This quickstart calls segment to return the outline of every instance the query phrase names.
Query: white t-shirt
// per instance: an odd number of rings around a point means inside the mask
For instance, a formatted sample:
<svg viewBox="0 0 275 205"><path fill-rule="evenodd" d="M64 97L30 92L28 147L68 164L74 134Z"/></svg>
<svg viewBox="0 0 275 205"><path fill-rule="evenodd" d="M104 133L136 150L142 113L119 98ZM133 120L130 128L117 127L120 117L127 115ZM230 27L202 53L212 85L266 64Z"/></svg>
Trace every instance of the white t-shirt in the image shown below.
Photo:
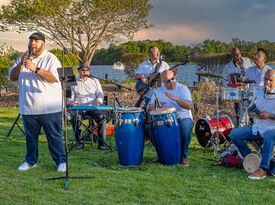
<svg viewBox="0 0 275 205"><path fill-rule="evenodd" d="M222 73L222 74L225 79L224 83L229 83L230 81L230 74L239 73L241 73L241 69L244 69L244 73L246 73L247 69L250 67L254 66L254 65L249 58L243 57L241 57L241 62L242 60L241 66L235 65L232 59L228 64L226 64Z"/></svg>
<svg viewBox="0 0 275 205"><path fill-rule="evenodd" d="M102 105L103 102L104 94L100 83L99 80L98 80L94 78L87 78L85 81L81 79L78 79L77 81L77 85L71 87L72 94L71 97L71 101L75 100L81 104L82 105L95 105L95 100L98 99Z"/></svg>
<svg viewBox="0 0 275 205"><path fill-rule="evenodd" d="M40 56L31 60L35 65L40 68L51 72L56 78L59 82L51 83L42 78L36 73L28 69L23 66L18 78L19 92L19 106L20 108L19 113L23 115L32 115L47 114L54 113L62 111L62 92L61 85L58 74L57 69L61 67L61 64L57 57L45 49ZM20 62L23 56L22 54L16 61L13 66L9 67L9 74Z"/></svg>
<svg viewBox="0 0 275 205"><path fill-rule="evenodd" d="M264 94L264 90L262 89L263 90L258 90L257 95L256 107L262 112L268 112L274 114L275 114L275 96L273 95ZM275 129L275 120L273 119L260 119L256 117L254 119L254 123L252 126L252 133L256 135L258 131L259 131L262 136L264 132L271 129Z"/></svg>
<svg viewBox="0 0 275 205"><path fill-rule="evenodd" d="M270 66L266 65L265 66L263 69L259 69L256 65L252 67L251 67L246 71L245 78L249 79L247 80L253 80L257 82L252 84L251 83L251 87L263 87L264 85L264 77L267 70L272 69Z"/></svg>
<svg viewBox="0 0 275 205"><path fill-rule="evenodd" d="M191 118L192 120L192 114L191 110L188 110L183 108L176 102L164 96L163 93L166 92L173 95L185 100L192 102L192 98L190 90L185 86L181 84L177 83L175 88L171 90L166 88L164 85L161 87L156 89L150 101L150 104L154 104L155 103L156 95L160 103L167 103L163 106L166 107L171 107L171 106L176 108L177 116L177 118L181 119L186 118Z"/></svg>
<svg viewBox="0 0 275 205"><path fill-rule="evenodd" d="M152 73L156 71L155 70L157 65L157 62L156 64L152 64L150 60L149 59L143 62L139 65L137 70L136 70L135 74L142 74L147 77ZM162 72L169 69L170 68L168 64L164 61L162 61L160 66L158 70L159 73L163 73Z"/></svg>

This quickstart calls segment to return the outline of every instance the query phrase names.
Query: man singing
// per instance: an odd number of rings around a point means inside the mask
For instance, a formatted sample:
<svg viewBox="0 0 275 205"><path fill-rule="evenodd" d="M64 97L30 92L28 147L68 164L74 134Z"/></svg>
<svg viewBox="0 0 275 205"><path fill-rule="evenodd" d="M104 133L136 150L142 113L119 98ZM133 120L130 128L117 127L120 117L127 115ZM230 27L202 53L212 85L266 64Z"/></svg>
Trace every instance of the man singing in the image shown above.
<svg viewBox="0 0 275 205"><path fill-rule="evenodd" d="M18 58L14 64L9 70L9 76L12 81L18 81L19 89L19 113L22 115L26 138L26 151L25 162L17 169L21 171L26 171L37 166L38 158L38 137L42 126L44 131L45 131L48 143L49 151L57 167L58 172L66 172L66 159L64 153L64 148L61 131L62 129L62 94L61 85L57 71L57 67L61 67L61 63L53 54L46 50L45 45L45 36L39 32L35 32L29 38L28 51Z"/></svg>

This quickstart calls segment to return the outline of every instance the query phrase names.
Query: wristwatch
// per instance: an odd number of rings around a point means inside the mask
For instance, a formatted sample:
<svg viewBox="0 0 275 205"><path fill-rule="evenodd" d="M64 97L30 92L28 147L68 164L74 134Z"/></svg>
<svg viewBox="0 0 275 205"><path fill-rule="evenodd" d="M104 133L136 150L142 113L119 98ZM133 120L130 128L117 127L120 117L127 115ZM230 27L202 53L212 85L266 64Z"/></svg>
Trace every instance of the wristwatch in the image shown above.
<svg viewBox="0 0 275 205"><path fill-rule="evenodd" d="M36 67L35 73L39 73L37 72L41 69L38 67Z"/></svg>

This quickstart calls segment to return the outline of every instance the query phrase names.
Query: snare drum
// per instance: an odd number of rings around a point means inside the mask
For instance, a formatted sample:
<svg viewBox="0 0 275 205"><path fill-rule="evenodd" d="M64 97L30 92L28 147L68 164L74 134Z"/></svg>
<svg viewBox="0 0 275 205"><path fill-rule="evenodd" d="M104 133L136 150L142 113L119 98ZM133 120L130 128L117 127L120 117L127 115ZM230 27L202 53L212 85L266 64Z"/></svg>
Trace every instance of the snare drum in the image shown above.
<svg viewBox="0 0 275 205"><path fill-rule="evenodd" d="M207 118L199 119L196 124L195 127L195 132L199 143L202 147L211 146L211 143L208 143L212 136L215 137L217 129L217 121L216 117L211 117L213 118ZM225 142L225 138L228 142L230 140L229 136L230 132L234 127L234 125L230 117L226 115L219 117L218 126L218 133L219 143L221 144Z"/></svg>
<svg viewBox="0 0 275 205"><path fill-rule="evenodd" d="M142 161L144 145L144 120L145 116L142 108L123 108L115 110L116 115L115 126L115 137L118 154L119 160L121 165L127 166L136 165L140 165Z"/></svg>
<svg viewBox="0 0 275 205"><path fill-rule="evenodd" d="M224 100L241 101L242 100L241 95L242 88L242 84L228 84L227 87L224 88L223 97Z"/></svg>
<svg viewBox="0 0 275 205"><path fill-rule="evenodd" d="M164 108L160 108L150 112L150 117L152 121L153 126L152 127L152 136L153 142L155 146L158 157L161 163L167 165L172 165L180 163L181 157L181 145L180 126L177 121L176 113L176 109L173 107L168 107Z"/></svg>

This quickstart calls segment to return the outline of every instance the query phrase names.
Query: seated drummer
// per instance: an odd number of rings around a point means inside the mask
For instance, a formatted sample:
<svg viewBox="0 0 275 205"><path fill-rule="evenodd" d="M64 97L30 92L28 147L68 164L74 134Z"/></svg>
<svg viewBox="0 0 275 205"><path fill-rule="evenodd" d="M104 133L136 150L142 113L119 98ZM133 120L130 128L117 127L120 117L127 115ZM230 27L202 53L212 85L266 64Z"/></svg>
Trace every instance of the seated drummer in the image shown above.
<svg viewBox="0 0 275 205"><path fill-rule="evenodd" d="M232 79L232 75L237 74L238 74L243 77L249 67L253 66L253 64L249 58L243 57L241 56L241 52L239 48L235 47L233 49L232 47L231 54L232 60L227 64L226 64L222 73L222 74L224 78L224 84L235 83L241 83L236 79ZM237 127L241 126L240 125L240 121L241 109L240 103L234 103L235 113L236 113Z"/></svg>
<svg viewBox="0 0 275 205"><path fill-rule="evenodd" d="M190 90L185 86L181 84L177 83L174 74L171 70L167 70L161 73L161 77L163 85L162 87L156 89L150 101L149 106L149 111L155 110L155 103L156 99L157 99L161 107L176 107L177 117L180 123L181 128L182 146L182 157L181 162L184 166L188 166L189 164L187 160L188 150L192 135L193 122L192 113L191 111L193 107L192 99Z"/></svg>
<svg viewBox="0 0 275 205"><path fill-rule="evenodd" d="M272 160L272 155L274 147L275 141L275 70L268 70L265 75L264 79L264 83L265 87L259 92L258 92L256 104L255 104L253 109L251 109L256 115L254 119L254 123L252 126L233 129L230 134L231 141L237 146L243 157L245 157L252 152L245 142L247 140L257 140L259 139L263 140L262 154L262 158L260 168L247 177L250 179L255 180L263 179L267 177L268 172L273 175L275 174L274 162L270 160Z"/></svg>
<svg viewBox="0 0 275 205"><path fill-rule="evenodd" d="M103 104L103 100L104 96L102 88L100 83L97 79L90 77L90 69L89 65L83 64L78 67L79 79L77 79L77 85L71 87L71 105L84 105L99 106ZM81 149L84 148L84 144L80 137L81 132L80 128L82 119L88 116L95 120L98 125L99 132L98 137L99 137L98 144L98 149L105 149L106 131L106 118L103 112L98 110L88 110L86 111L75 111L72 117L71 121L73 129L75 134L75 138L77 143L77 149Z"/></svg>
<svg viewBox="0 0 275 205"><path fill-rule="evenodd" d="M139 65L137 70L135 72L134 79L137 80L136 84L136 88L139 93L139 89L144 88L146 89L148 84L149 83L148 78L152 73L160 73L164 71L169 69L169 65L164 61L160 59L160 52L157 46L151 46L148 51L149 57L150 58L145 61L144 61ZM144 95L145 103L144 107L146 107L150 100L152 94L154 90L150 90Z"/></svg>

